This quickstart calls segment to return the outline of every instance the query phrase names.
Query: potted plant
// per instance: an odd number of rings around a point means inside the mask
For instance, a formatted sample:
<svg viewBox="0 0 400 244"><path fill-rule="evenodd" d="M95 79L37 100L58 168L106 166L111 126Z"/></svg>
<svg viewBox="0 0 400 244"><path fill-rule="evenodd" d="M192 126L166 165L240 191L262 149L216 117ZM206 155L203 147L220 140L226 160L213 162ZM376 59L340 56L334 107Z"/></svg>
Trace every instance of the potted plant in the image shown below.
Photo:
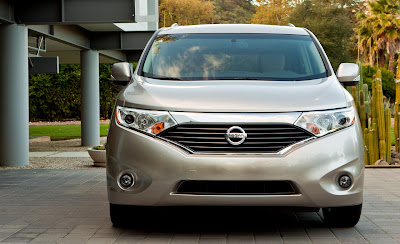
<svg viewBox="0 0 400 244"><path fill-rule="evenodd" d="M95 166L105 167L106 165L106 143L105 145L95 146L91 148L88 148L88 152L93 161Z"/></svg>

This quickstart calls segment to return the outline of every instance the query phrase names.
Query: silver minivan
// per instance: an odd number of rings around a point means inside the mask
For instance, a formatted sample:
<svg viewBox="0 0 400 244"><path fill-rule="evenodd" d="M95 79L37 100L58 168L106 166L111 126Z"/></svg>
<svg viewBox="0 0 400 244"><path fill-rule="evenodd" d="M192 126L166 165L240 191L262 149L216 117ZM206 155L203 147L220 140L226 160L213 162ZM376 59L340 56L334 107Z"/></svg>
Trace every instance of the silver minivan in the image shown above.
<svg viewBox="0 0 400 244"><path fill-rule="evenodd" d="M342 86L358 84L359 70L356 64L346 63L340 64L336 75L322 47L314 35L306 29L288 26L248 25L220 25L175 26L162 28L155 33L146 47L135 71L131 71L128 63L113 64L112 75L115 84L125 86L117 97L114 113L109 128L107 150L107 180L111 219L116 226L127 222L126 212L141 206L267 206L308 208L317 211L322 209L324 220L328 226L354 226L359 221L363 199L364 155L362 132L352 97Z"/></svg>

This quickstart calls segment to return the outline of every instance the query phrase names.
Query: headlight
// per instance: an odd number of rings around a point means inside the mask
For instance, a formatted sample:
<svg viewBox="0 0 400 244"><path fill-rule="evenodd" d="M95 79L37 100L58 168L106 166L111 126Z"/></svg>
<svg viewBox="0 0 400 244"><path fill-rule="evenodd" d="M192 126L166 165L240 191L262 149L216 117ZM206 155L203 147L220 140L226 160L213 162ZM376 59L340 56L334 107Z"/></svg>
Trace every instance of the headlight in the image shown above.
<svg viewBox="0 0 400 244"><path fill-rule="evenodd" d="M116 120L118 124L127 128L135 129L139 130L155 135L166 129L171 127L177 124L168 112L162 111L141 110L137 109L126 108L117 106L116 113Z"/></svg>
<svg viewBox="0 0 400 244"><path fill-rule="evenodd" d="M350 126L354 124L355 118L355 112L353 107L348 107L350 108L336 110L316 112L307 112L303 113L300 117L294 124L309 131L315 135L319 137L327 134Z"/></svg>

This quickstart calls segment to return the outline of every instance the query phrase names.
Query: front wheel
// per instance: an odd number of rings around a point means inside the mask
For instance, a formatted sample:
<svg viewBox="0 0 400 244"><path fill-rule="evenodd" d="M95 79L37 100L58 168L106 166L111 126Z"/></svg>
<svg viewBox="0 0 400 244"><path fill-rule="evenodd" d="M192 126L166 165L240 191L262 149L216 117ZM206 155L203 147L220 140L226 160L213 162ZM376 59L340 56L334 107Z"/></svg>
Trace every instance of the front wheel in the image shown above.
<svg viewBox="0 0 400 244"><path fill-rule="evenodd" d="M325 208L321 209L323 210L324 221L328 226L337 227L351 227L355 226L358 222L361 216L362 204L354 206L338 207Z"/></svg>
<svg viewBox="0 0 400 244"><path fill-rule="evenodd" d="M123 205L111 204L110 202L110 215L111 221L115 227L120 227L133 224L132 223L132 211L133 213L135 207L131 206Z"/></svg>

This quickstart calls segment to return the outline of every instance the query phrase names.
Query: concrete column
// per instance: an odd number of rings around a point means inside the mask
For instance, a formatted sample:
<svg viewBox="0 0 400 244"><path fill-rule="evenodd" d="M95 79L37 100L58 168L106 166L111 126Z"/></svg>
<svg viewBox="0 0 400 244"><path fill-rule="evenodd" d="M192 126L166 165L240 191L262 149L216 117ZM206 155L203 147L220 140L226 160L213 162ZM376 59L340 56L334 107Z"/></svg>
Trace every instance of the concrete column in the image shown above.
<svg viewBox="0 0 400 244"><path fill-rule="evenodd" d="M0 24L0 117L0 166L6 166L17 167L29 164L29 79L28 56L28 34L27 27L23 25L11 24Z"/></svg>
<svg viewBox="0 0 400 244"><path fill-rule="evenodd" d="M82 146L95 146L100 144L100 119L99 76L99 52L92 50L81 51L81 94L82 98L81 113L81 126Z"/></svg>

